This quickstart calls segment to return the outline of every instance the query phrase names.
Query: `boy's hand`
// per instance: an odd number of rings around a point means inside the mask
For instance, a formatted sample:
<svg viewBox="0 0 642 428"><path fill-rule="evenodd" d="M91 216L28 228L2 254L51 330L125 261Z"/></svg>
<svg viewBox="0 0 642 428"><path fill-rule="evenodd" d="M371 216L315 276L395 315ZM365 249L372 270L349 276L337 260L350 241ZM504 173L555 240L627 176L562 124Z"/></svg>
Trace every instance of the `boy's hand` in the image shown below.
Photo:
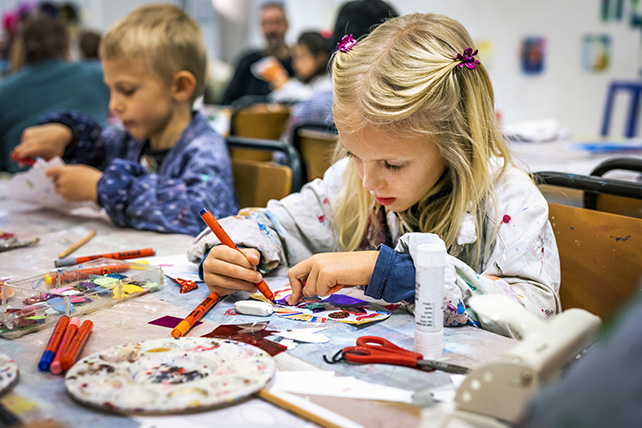
<svg viewBox="0 0 642 428"><path fill-rule="evenodd" d="M97 197L97 184L103 175L101 171L92 167L84 165L66 165L64 166L50 168L46 171L46 175L51 178L54 184L55 191L70 201L96 201Z"/></svg>
<svg viewBox="0 0 642 428"><path fill-rule="evenodd" d="M241 249L242 253L235 249L223 245L219 245L212 248L209 253L203 264L203 278L210 291L215 293L220 296L234 293L241 290L253 293L258 291L254 284L260 282L262 278L261 274L255 269L260 260L260 253L255 249Z"/></svg>
<svg viewBox="0 0 642 428"><path fill-rule="evenodd" d="M57 156L62 156L66 147L73 140L73 133L67 126L56 123L30 127L23 131L20 144L16 146L13 152L14 156L18 158L28 158L41 157L48 160Z"/></svg>
<svg viewBox="0 0 642 428"><path fill-rule="evenodd" d="M343 286L368 285L379 254L378 251L356 251L352 252L319 253L299 263L290 269L288 273L292 294L287 298L288 305L295 305L299 300L302 294L306 296L324 296L339 290Z"/></svg>

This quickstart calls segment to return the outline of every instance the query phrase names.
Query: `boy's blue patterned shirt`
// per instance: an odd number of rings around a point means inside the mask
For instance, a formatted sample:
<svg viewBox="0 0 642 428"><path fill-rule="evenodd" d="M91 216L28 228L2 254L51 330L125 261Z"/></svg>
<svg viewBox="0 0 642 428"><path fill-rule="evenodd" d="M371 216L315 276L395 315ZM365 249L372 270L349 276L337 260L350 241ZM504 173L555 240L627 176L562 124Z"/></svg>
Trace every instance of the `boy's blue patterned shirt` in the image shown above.
<svg viewBox="0 0 642 428"><path fill-rule="evenodd" d="M199 113L194 113L193 118L176 143L165 156L156 173L147 171L139 162L146 141L134 139L124 130L111 127L103 128L87 115L75 112L66 112L49 115L42 123L56 122L68 126L74 134L72 143L66 148L63 158L67 164L85 164L100 169L104 173L97 186L97 201L105 210L114 223L119 226L160 232L196 235L204 226L198 212L203 208L208 208L217 218L237 214L238 204L234 188L229 156L225 140L210 127L206 119Z"/></svg>

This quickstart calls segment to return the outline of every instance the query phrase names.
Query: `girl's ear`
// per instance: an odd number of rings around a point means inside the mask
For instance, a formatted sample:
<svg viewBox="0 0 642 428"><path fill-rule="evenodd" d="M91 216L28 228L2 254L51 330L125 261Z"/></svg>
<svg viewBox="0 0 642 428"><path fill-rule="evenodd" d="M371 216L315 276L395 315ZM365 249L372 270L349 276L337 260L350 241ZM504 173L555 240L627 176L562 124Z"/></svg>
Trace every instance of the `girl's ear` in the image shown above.
<svg viewBox="0 0 642 428"><path fill-rule="evenodd" d="M173 86L172 88L174 97L176 102L185 102L189 100L192 96L194 92L196 84L196 79L192 73L186 70L182 70L175 74L173 81Z"/></svg>

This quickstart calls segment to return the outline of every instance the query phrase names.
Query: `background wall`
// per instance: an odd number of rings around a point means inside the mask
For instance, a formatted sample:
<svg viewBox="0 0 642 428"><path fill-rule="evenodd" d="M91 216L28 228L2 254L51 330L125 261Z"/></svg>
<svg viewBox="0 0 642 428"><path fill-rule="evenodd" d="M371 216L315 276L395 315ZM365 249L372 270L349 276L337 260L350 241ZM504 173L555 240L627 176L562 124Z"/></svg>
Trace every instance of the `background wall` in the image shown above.
<svg viewBox="0 0 642 428"><path fill-rule="evenodd" d="M505 124L551 118L570 130L576 139L591 138L599 134L608 83L616 79L639 80L641 37L640 29L633 29L629 24L630 9L639 3L635 0L623 0L623 19L604 22L600 19L602 0L541 0L535 1L487 0L389 0L401 14L420 12L432 12L450 15L463 23L481 48L480 58L490 72L496 92L496 103ZM261 46L262 41L258 26L258 9L263 0L178 0L170 2L181 6L200 22L208 43L210 56L215 61L233 64L241 51L251 46ZM306 29L331 30L337 10L344 0L284 0L291 24L288 39L292 44L299 33ZM84 26L103 30L135 8L155 1L141 0L76 0ZM582 66L583 39L588 34L608 34L611 41L610 65L603 72L586 71ZM523 37L544 37L546 41L544 68L540 74L529 75L522 72L520 66L520 50ZM617 100L611 135L622 136L626 97ZM16 6L18 0L0 0L0 12Z"/></svg>

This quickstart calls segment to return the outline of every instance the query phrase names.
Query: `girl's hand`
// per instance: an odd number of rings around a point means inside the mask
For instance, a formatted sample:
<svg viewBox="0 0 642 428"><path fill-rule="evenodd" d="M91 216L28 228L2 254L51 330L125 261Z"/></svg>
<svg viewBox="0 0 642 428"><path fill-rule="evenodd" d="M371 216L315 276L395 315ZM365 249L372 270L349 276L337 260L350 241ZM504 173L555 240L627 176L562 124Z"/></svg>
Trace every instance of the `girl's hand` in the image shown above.
<svg viewBox="0 0 642 428"><path fill-rule="evenodd" d="M14 149L13 154L19 158L28 158L41 157L48 160L57 156L62 156L67 145L72 141L73 137L71 129L64 125L56 123L30 127L23 131L20 144Z"/></svg>
<svg viewBox="0 0 642 428"><path fill-rule="evenodd" d="M255 249L241 249L242 253L235 249L223 245L219 245L212 248L209 253L203 264L203 278L210 291L215 293L220 296L231 294L240 290L250 292L254 292L258 291L255 284L261 281L262 277L255 267L259 264L260 258L260 253Z"/></svg>
<svg viewBox="0 0 642 428"><path fill-rule="evenodd" d="M69 201L96 201L97 197L97 184L103 175L101 171L92 167L84 165L66 165L64 166L50 168L46 171L46 175L52 179L55 191Z"/></svg>
<svg viewBox="0 0 642 428"><path fill-rule="evenodd" d="M323 296L330 294L345 286L368 285L379 254L378 251L355 251L351 252L319 253L301 262L290 269L288 273L292 294L287 298L288 305L295 305L299 300L302 294L306 296L312 296L316 295Z"/></svg>

